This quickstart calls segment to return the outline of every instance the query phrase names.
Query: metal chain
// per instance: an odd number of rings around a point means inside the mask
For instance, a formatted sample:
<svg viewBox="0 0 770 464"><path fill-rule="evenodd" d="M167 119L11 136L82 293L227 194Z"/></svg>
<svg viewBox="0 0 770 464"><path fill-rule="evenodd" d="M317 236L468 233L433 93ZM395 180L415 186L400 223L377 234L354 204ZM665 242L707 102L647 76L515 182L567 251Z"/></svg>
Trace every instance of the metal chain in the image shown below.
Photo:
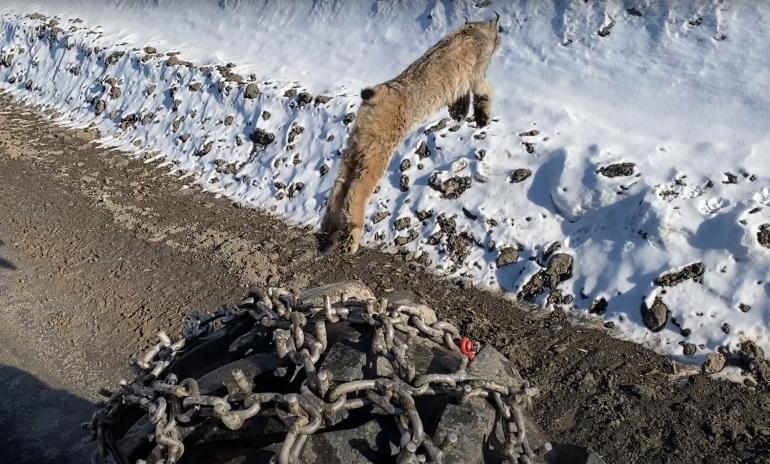
<svg viewBox="0 0 770 464"><path fill-rule="evenodd" d="M349 300L333 305L327 296L322 307L308 307L286 290L271 287L267 292L257 291L234 311L223 310L206 320L194 318L186 321L185 336L174 343L163 331L158 334L158 342L141 357L131 362L137 377L131 383L122 379L116 392L102 392L107 398L88 424L99 444L93 462L109 463L111 443L104 431L114 422L122 407L136 405L145 410L154 426L154 447L147 461L139 460L137 464L176 464L185 451L180 428L198 416L216 416L228 430L238 430L246 421L262 412L269 411L285 424L288 431L278 454L272 462L280 464L297 464L309 435L344 420L351 410L370 406L382 414L394 416L401 435L396 460L398 464L443 463L444 450L459 440L453 432L438 442L426 434L415 404L415 397L440 394L451 396L464 403L476 398L485 398L493 405L501 418L504 437L503 458L510 464L530 464L540 450L532 450L527 439L523 412L538 391L527 382L518 390L493 380L476 377L467 373L468 357L463 355L456 371L449 374L417 374L415 366L407 358L411 337L424 337L455 352L460 352L461 337L458 329L446 320L427 324L420 309L409 305L389 305L386 298L378 302ZM216 325L225 323L244 314L248 314L264 327L271 328L275 353L280 360L288 361L305 375L299 393L254 393L252 381L239 368L230 372L235 386L222 397L201 394L198 382L190 377L179 382L173 373L160 378L171 363L188 347L211 332ZM390 362L393 372L377 378L336 383L331 372L316 365L327 349L326 324L340 321L371 326L374 331L372 351Z"/></svg>

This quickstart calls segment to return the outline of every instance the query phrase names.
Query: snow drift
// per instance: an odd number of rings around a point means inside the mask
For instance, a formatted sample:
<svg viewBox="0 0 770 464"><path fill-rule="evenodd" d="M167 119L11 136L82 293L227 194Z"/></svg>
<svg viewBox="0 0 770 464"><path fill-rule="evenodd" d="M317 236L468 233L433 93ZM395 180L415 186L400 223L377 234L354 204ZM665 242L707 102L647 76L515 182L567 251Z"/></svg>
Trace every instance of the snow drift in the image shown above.
<svg viewBox="0 0 770 464"><path fill-rule="evenodd" d="M297 224L317 226L353 120L360 88L392 77L448 31L466 21L501 14L502 45L488 75L496 91L491 125L481 130L470 122L454 124L443 111L414 131L399 148L368 209L364 245L400 252L409 260L454 279L462 278L537 302L597 315L619 335L690 362L701 362L706 353L751 339L770 352L770 60L766 60L770 6L761 2L678 1L572 2L307 1L303 2L51 1L38 3L4 1L0 26L0 86L28 102L57 110L62 124L97 127L105 143L164 163L213 192Z"/></svg>

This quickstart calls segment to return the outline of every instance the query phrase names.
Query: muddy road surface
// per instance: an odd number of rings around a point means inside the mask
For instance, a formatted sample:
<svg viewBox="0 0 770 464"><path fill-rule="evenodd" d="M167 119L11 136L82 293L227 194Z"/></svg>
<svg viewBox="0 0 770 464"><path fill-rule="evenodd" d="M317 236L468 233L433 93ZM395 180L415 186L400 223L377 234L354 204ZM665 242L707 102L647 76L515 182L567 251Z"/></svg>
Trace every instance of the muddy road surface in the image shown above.
<svg viewBox="0 0 770 464"><path fill-rule="evenodd" d="M94 146L90 131L61 129L37 113L0 94L0 463L86 463L91 445L80 443L84 433L78 426L89 419L99 386L112 385L126 373L126 360L152 343L157 330L178 331L184 314L193 309L208 310L239 300L250 286L279 285L294 288L358 278L383 296L395 289L408 289L462 328L467 335L493 344L513 360L524 376L542 389L532 414L552 440L589 446L603 454L608 463L770 463L770 393L766 390L686 374L688 370L633 344L611 338L602 329L575 325L565 314L527 307L485 292L441 281L400 258L366 250L355 257L317 254L313 234L248 209L238 208L168 174L168 168Z"/></svg>

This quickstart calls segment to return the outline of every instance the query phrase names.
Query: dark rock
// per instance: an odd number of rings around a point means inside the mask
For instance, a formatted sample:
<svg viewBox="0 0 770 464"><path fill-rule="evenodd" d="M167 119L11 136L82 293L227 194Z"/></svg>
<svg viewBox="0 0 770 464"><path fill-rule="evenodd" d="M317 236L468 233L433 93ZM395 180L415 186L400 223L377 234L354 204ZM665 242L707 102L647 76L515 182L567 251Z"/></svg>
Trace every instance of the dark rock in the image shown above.
<svg viewBox="0 0 770 464"><path fill-rule="evenodd" d="M427 158L431 156L427 143L424 141L422 141L415 152L421 160L422 159Z"/></svg>
<svg viewBox="0 0 770 464"><path fill-rule="evenodd" d="M416 230L410 230L406 236L401 236L397 237L394 241L395 245L402 246L417 239L419 234Z"/></svg>
<svg viewBox="0 0 770 464"><path fill-rule="evenodd" d="M611 18L608 24L601 28L597 33L600 37L605 37L609 35L610 35L612 29L615 25L615 20Z"/></svg>
<svg viewBox="0 0 770 464"><path fill-rule="evenodd" d="M589 308L588 312L592 314L603 315L605 314L608 307L608 302L604 297L594 300Z"/></svg>
<svg viewBox="0 0 770 464"><path fill-rule="evenodd" d="M402 172L407 170L411 167L411 163L409 159L406 158L402 160L399 167Z"/></svg>
<svg viewBox="0 0 770 464"><path fill-rule="evenodd" d="M672 287L680 283L690 279L702 284L703 282L703 275L705 271L705 267L702 262L697 262L686 266L681 270L664 274L655 279L655 285L662 286Z"/></svg>
<svg viewBox="0 0 770 464"><path fill-rule="evenodd" d="M105 101L100 99L99 101L98 99L95 105L95 113L97 116L102 114L106 109L106 105Z"/></svg>
<svg viewBox="0 0 770 464"><path fill-rule="evenodd" d="M292 88L287 90L284 92L284 97L290 98L294 98L297 94L297 90L296 88Z"/></svg>
<svg viewBox="0 0 770 464"><path fill-rule="evenodd" d="M179 139L180 139L182 143L186 143L191 137L191 134L187 133L180 135Z"/></svg>
<svg viewBox="0 0 770 464"><path fill-rule="evenodd" d="M731 330L731 328L730 324L726 323L723 323L721 327L721 329L725 334L729 334Z"/></svg>
<svg viewBox="0 0 770 464"><path fill-rule="evenodd" d="M266 131L262 129L257 128L251 135L251 141L255 144L260 146L264 148L274 142L275 138L275 135Z"/></svg>
<svg viewBox="0 0 770 464"><path fill-rule="evenodd" d="M320 175L323 176L329 172L330 167L325 163L320 166L319 171Z"/></svg>
<svg viewBox="0 0 770 464"><path fill-rule="evenodd" d="M433 174L429 180L429 186L435 190L439 191L444 199L455 199L460 197L465 191L471 187L471 183L472 181L470 176L458 176L450 178L444 181L440 180L437 174Z"/></svg>
<svg viewBox="0 0 770 464"><path fill-rule="evenodd" d="M633 7L631 8L626 9L626 12L631 16L642 17L643 15L643 13L638 9Z"/></svg>
<svg viewBox="0 0 770 464"><path fill-rule="evenodd" d="M145 53L150 54L152 55L157 54L157 49L154 47L150 46L146 46L144 49Z"/></svg>
<svg viewBox="0 0 770 464"><path fill-rule="evenodd" d="M402 192L407 192L409 189L409 185L410 179L408 175L402 174L400 178L399 187Z"/></svg>
<svg viewBox="0 0 770 464"><path fill-rule="evenodd" d="M515 247L507 247L502 249L501 249L497 257L496 262L497 267L500 268L514 263L518 261L519 255L519 250Z"/></svg>
<svg viewBox="0 0 770 464"><path fill-rule="evenodd" d="M202 88L202 83L198 82L192 82L188 87L190 91L195 92L200 92Z"/></svg>
<svg viewBox="0 0 770 464"><path fill-rule="evenodd" d="M759 226L757 234L757 239L759 244L766 248L770 248L770 224L765 223Z"/></svg>
<svg viewBox="0 0 770 464"><path fill-rule="evenodd" d="M244 98L249 99L253 99L257 98L260 94L260 91L256 83L250 83L245 87L244 94Z"/></svg>
<svg viewBox="0 0 770 464"><path fill-rule="evenodd" d="M683 343L682 346L683 350L683 354L686 356L694 356L697 351L697 347L695 344L691 343Z"/></svg>
<svg viewBox="0 0 770 464"><path fill-rule="evenodd" d="M119 126L121 129L125 130L134 126L139 120L139 116L136 114L131 114L127 116L123 117Z"/></svg>
<svg viewBox="0 0 770 464"><path fill-rule="evenodd" d="M25 89L27 90L31 90L33 87L33 81L30 79L28 79L25 83Z"/></svg>
<svg viewBox="0 0 770 464"><path fill-rule="evenodd" d="M154 94L156 87L156 85L154 84L148 84L146 88L146 93L148 96L152 96Z"/></svg>
<svg viewBox="0 0 770 464"><path fill-rule="evenodd" d="M532 129L532 130L522 132L518 134L521 137L532 136L536 136L540 134L540 131L536 129Z"/></svg>
<svg viewBox="0 0 770 464"><path fill-rule="evenodd" d="M770 388L770 361L765 356L762 349L752 341L745 341L739 345L739 350L738 354L746 365L746 369L755 376L758 383L766 389Z"/></svg>
<svg viewBox="0 0 770 464"><path fill-rule="evenodd" d="M183 66L192 67L192 63L188 61L181 60L177 55L170 55L166 62L167 66Z"/></svg>
<svg viewBox="0 0 770 464"><path fill-rule="evenodd" d="M574 258L570 255L563 253L557 253L552 256L548 263L547 267L537 273L526 283L518 294L519 298L526 301L532 301L542 294L555 288L560 283L572 277Z"/></svg>
<svg viewBox="0 0 770 464"><path fill-rule="evenodd" d="M226 126L230 126L232 125L234 121L234 117L232 116L227 116L224 120L224 125Z"/></svg>
<svg viewBox="0 0 770 464"><path fill-rule="evenodd" d="M444 118L439 121L439 122L432 126L426 129L425 130L424 132L426 135L437 132L446 128L447 124L452 119L448 118Z"/></svg>
<svg viewBox="0 0 770 464"><path fill-rule="evenodd" d="M743 303L739 303L739 305L738 305L740 310L745 313L750 311L751 310L751 306L747 304Z"/></svg>
<svg viewBox="0 0 770 464"><path fill-rule="evenodd" d="M433 210L423 210L417 212L417 217L418 221L423 221L433 216Z"/></svg>
<svg viewBox="0 0 770 464"><path fill-rule="evenodd" d="M112 53L105 59L106 64L108 65L112 65L117 63L125 54L125 52L120 51L116 51Z"/></svg>
<svg viewBox="0 0 770 464"><path fill-rule="evenodd" d="M345 115L343 120L343 124L347 126L353 122L354 122L355 118L355 113L351 112Z"/></svg>
<svg viewBox="0 0 770 464"><path fill-rule="evenodd" d="M213 141L208 141L198 150L193 155L201 157L206 155L210 152L213 147Z"/></svg>
<svg viewBox="0 0 770 464"><path fill-rule="evenodd" d="M407 228L411 225L411 218L409 217L403 217L396 220L394 225L396 230L399 231L403 230Z"/></svg>
<svg viewBox="0 0 770 464"><path fill-rule="evenodd" d="M724 175L727 179L721 182L724 184L737 184L738 177L734 174L730 172L725 172Z"/></svg>
<svg viewBox="0 0 770 464"><path fill-rule="evenodd" d="M290 144L294 143L296 137L304 132L304 127L299 125L295 125L290 130L287 138L287 142Z"/></svg>
<svg viewBox="0 0 770 464"><path fill-rule="evenodd" d="M109 94L111 99L117 99L121 96L122 92L120 88L116 85L112 85L114 86L111 86Z"/></svg>
<svg viewBox="0 0 770 464"><path fill-rule="evenodd" d="M531 154L535 152L535 147L534 143L528 142L524 142L523 144L527 153Z"/></svg>
<svg viewBox="0 0 770 464"><path fill-rule="evenodd" d="M659 332L664 328L670 316L670 312L669 309L659 296L656 296L651 307L647 306L646 301L643 301L641 309L643 322L646 327L653 332Z"/></svg>
<svg viewBox="0 0 770 464"><path fill-rule="evenodd" d="M506 358L490 344L485 344L478 352L475 357L469 364L467 370L468 374L481 378L488 379L494 379L499 382L514 389L518 389L524 385L524 380L520 374L514 367L511 361Z"/></svg>
<svg viewBox="0 0 770 464"><path fill-rule="evenodd" d="M302 107L306 105L312 103L313 99L312 95L307 92L301 92L297 95L296 100L300 107Z"/></svg>
<svg viewBox="0 0 770 464"><path fill-rule="evenodd" d="M635 167L635 164L630 162L625 162L621 163L617 163L613 164L600 168L598 172L602 175L609 178L629 176L633 175Z"/></svg>
<svg viewBox="0 0 770 464"><path fill-rule="evenodd" d="M304 189L305 185L303 182L297 182L290 185L289 184L288 193L288 197L291 198L295 198L296 194L296 193L300 192Z"/></svg>
<svg viewBox="0 0 770 464"><path fill-rule="evenodd" d="M271 113L265 110L261 114L261 118L264 120L269 120L271 116Z"/></svg>
<svg viewBox="0 0 770 464"><path fill-rule="evenodd" d="M707 354L704 364L702 366L702 371L706 374L715 374L722 371L724 369L726 362L725 356L720 353L713 352Z"/></svg>
<svg viewBox="0 0 770 464"><path fill-rule="evenodd" d="M323 95L319 95L315 97L314 102L314 106L318 106L320 104L325 104L331 101L332 97Z"/></svg>
<svg viewBox="0 0 770 464"><path fill-rule="evenodd" d="M387 218L390 214L386 211L378 211L371 216L371 220L373 224L376 224Z"/></svg>
<svg viewBox="0 0 770 464"><path fill-rule="evenodd" d="M523 181L532 175L532 170L525 168L521 168L513 171L508 180L512 183L518 183Z"/></svg>

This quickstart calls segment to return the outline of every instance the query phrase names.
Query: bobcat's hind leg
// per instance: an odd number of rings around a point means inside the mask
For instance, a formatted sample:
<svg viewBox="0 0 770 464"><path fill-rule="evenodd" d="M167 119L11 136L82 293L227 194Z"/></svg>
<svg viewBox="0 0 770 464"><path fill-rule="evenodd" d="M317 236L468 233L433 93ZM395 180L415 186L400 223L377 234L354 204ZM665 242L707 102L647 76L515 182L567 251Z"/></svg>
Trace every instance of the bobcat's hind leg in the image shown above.
<svg viewBox="0 0 770 464"><path fill-rule="evenodd" d="M465 119L469 113L471 97L470 92L463 95L454 102L448 106L449 116L456 121L461 121Z"/></svg>
<svg viewBox="0 0 770 464"><path fill-rule="evenodd" d="M475 121L479 127L483 127L487 125L491 116L491 110L492 88L486 78L483 78L474 85L473 92L473 116Z"/></svg>
<svg viewBox="0 0 770 464"><path fill-rule="evenodd" d="M322 252L328 252L337 248L339 241L339 236L343 231L345 227L345 199L347 195L354 172L351 160L343 158L343 162L339 169L339 173L328 202L326 211L321 224L321 231L319 235L319 247Z"/></svg>
<svg viewBox="0 0 770 464"><path fill-rule="evenodd" d="M375 152L371 152L364 163L362 163L360 171L354 174L345 200L348 220L347 227L349 236L345 245L346 251L351 254L357 253L364 229L366 207L390 160L391 149L382 149L385 147L379 147Z"/></svg>

